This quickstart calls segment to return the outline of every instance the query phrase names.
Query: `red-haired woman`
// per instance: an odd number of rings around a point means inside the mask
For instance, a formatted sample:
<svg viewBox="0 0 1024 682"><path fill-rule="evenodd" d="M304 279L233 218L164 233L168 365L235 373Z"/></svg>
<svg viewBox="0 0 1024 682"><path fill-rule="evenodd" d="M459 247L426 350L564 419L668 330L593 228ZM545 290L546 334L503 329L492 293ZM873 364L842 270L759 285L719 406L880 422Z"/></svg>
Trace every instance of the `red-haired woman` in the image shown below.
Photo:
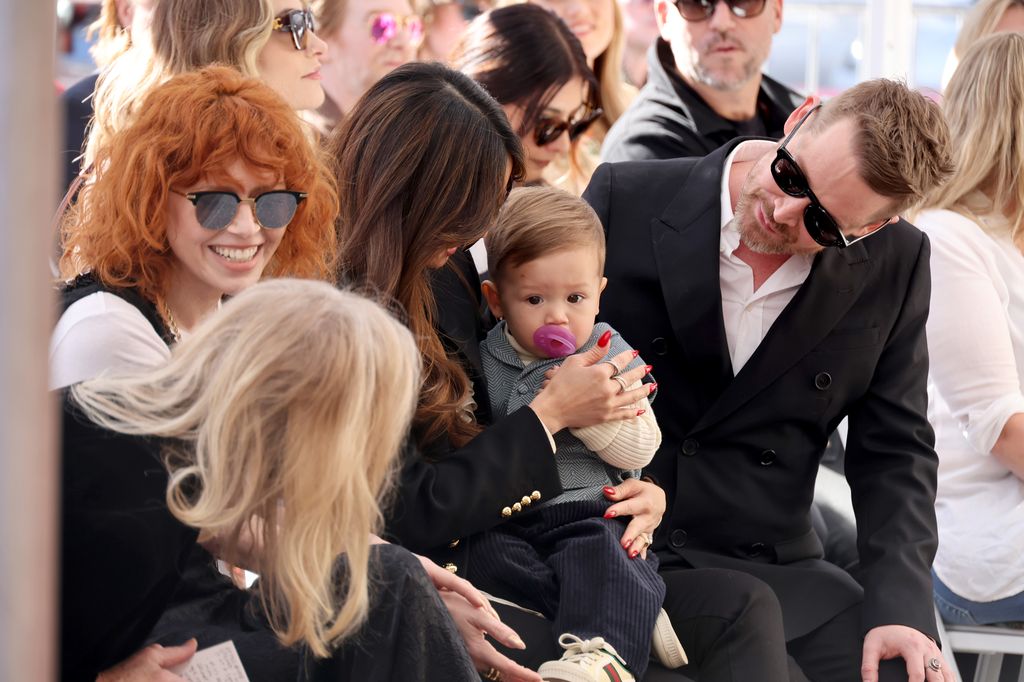
<svg viewBox="0 0 1024 682"><path fill-rule="evenodd" d="M212 67L174 78L151 93L134 122L104 148L95 182L87 185L64 222L61 273L66 280L63 311L50 342L51 388L66 386L115 368L159 365L169 357L169 346L186 334L218 306L223 296L236 294L265 275L327 278L336 257L333 223L338 204L332 176L326 172L294 111L268 87L227 67Z"/></svg>

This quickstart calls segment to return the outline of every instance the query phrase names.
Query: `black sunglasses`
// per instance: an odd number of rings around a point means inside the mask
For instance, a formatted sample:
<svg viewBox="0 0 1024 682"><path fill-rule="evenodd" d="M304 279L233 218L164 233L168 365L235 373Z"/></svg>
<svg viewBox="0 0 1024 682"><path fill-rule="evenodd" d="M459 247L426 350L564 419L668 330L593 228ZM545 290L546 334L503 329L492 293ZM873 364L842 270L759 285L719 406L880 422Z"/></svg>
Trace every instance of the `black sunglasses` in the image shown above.
<svg viewBox="0 0 1024 682"><path fill-rule="evenodd" d="M890 221L888 218L867 234L850 239L841 231L836 220L827 212L811 189L804 173L796 161L785 147L807 119L822 106L818 104L805 114L779 146L776 157L771 166L771 174L778 188L791 197L806 197L810 203L804 208L803 220L806 230L815 242L825 247L844 248L869 236Z"/></svg>
<svg viewBox="0 0 1024 682"><path fill-rule="evenodd" d="M283 32L290 31L294 46L296 50L305 50L308 43L308 37L307 32L315 32L314 14L310 8L292 10L274 19L272 26L273 31Z"/></svg>
<svg viewBox="0 0 1024 682"><path fill-rule="evenodd" d="M543 116L539 118L534 128L534 140L538 146L544 146L555 140L568 130L570 141L574 141L579 137L604 113L600 107L590 109L580 118L566 121L558 118Z"/></svg>
<svg viewBox="0 0 1024 682"><path fill-rule="evenodd" d="M685 20L692 22L699 22L709 19L714 13L716 4L720 1L725 2L733 15L739 18L752 18L761 14L765 8L766 0L675 0L675 5Z"/></svg>
<svg viewBox="0 0 1024 682"><path fill-rule="evenodd" d="M307 197L306 193L287 190L274 190L262 193L255 197L242 199L232 191L204 191L184 193L171 189L170 191L189 200L195 207L197 221L204 228L212 230L221 230L230 225L237 215L239 205L243 203L251 204L256 221L263 228L275 229L287 226L295 215L298 205Z"/></svg>

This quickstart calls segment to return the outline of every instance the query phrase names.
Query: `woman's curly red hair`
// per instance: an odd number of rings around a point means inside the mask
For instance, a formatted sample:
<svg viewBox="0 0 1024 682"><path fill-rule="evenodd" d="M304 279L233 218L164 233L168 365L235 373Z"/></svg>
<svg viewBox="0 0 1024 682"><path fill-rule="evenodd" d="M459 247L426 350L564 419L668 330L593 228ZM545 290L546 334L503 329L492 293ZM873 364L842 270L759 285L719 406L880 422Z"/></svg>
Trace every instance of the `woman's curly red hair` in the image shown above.
<svg viewBox="0 0 1024 682"><path fill-rule="evenodd" d="M336 185L295 112L269 87L228 67L213 66L172 78L148 95L134 121L97 154L95 181L86 185L62 224L64 251L60 264L62 276L68 279L89 271L107 286L133 287L152 300L161 294L175 259L166 235L169 190L226 177L228 168L238 160L254 171L270 172L278 176L287 188L308 193L307 199L301 203L264 275L329 279L333 274L337 250L334 223L338 208Z"/></svg>

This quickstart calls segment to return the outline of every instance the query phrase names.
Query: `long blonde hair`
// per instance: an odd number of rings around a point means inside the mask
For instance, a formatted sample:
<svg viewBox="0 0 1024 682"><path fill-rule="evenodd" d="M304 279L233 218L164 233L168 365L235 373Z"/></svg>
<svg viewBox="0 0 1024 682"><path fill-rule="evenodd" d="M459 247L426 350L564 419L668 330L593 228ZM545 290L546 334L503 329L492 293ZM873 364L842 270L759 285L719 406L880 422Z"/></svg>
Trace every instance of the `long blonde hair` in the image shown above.
<svg viewBox="0 0 1024 682"><path fill-rule="evenodd" d="M624 77L623 56L625 37L624 23L619 3L615 0L609 0L613 7L613 30L612 39L607 49L595 58L593 69L600 86L600 97L603 113L587 133L588 136L600 143L610 128L627 109L636 93L634 88L626 82Z"/></svg>
<svg viewBox="0 0 1024 682"><path fill-rule="evenodd" d="M988 214L1002 215L1009 223L1013 240L1020 245L1024 223L1024 178L1021 173L1024 162L1024 34L1000 33L983 39L968 51L949 84L942 106L951 130L956 170L951 179L928 196L926 206L953 210L973 219Z"/></svg>
<svg viewBox="0 0 1024 682"><path fill-rule="evenodd" d="M261 598L271 623L284 645L303 642L319 657L360 626L368 611L370 535L383 525L379 502L389 486L394 464L415 409L421 359L411 333L377 303L318 281L281 279L260 283L237 296L176 347L167 366L132 376L98 378L72 388L73 398L91 421L116 432L171 439L181 445L167 448L166 459L170 475L166 504L179 521L217 537L231 555L243 533L252 529L259 552Z"/></svg>
<svg viewBox="0 0 1024 682"><path fill-rule="evenodd" d="M83 168L88 168L99 152L119 130L124 129L138 110L145 96L155 87L175 75L196 70L214 64L234 67L247 76L258 77L257 62L258 55L271 36L274 15L271 0L159 0L154 10L151 28L151 40L134 41L130 48L117 55L101 73L97 81L94 103L94 117L89 129Z"/></svg>

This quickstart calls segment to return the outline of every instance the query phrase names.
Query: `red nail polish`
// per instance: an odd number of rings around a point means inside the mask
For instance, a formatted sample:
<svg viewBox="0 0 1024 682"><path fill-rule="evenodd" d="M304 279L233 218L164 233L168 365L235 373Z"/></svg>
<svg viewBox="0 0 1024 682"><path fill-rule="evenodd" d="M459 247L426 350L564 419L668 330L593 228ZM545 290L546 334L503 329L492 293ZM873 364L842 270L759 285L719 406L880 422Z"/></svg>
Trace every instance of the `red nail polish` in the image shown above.
<svg viewBox="0 0 1024 682"><path fill-rule="evenodd" d="M634 550L629 553L630 559L635 559L638 555L639 557L640 551L638 550Z"/></svg>
<svg viewBox="0 0 1024 682"><path fill-rule="evenodd" d="M633 350L632 353L632 357L636 358L639 354L639 351L635 350Z"/></svg>
<svg viewBox="0 0 1024 682"><path fill-rule="evenodd" d="M614 487L609 486L605 486L603 489L604 494L607 496L614 496L615 492L616 492Z"/></svg>
<svg viewBox="0 0 1024 682"><path fill-rule="evenodd" d="M646 365L645 367L645 371L646 373L650 373L652 371L653 367L652 365Z"/></svg>
<svg viewBox="0 0 1024 682"><path fill-rule="evenodd" d="M637 417L641 416L647 411L643 409L639 410L638 410L636 414Z"/></svg>
<svg viewBox="0 0 1024 682"><path fill-rule="evenodd" d="M630 539L622 545L624 549L628 551L634 540Z"/></svg>
<svg viewBox="0 0 1024 682"><path fill-rule="evenodd" d="M613 518L617 516L617 512L613 510L607 510L604 515L604 518L608 519Z"/></svg>
<svg viewBox="0 0 1024 682"><path fill-rule="evenodd" d="M658 385L657 383L651 383L650 385L650 389L649 394L653 394L657 389Z"/></svg>
<svg viewBox="0 0 1024 682"><path fill-rule="evenodd" d="M611 330L607 330L599 339L597 345L602 348L607 347L610 341L611 335Z"/></svg>

